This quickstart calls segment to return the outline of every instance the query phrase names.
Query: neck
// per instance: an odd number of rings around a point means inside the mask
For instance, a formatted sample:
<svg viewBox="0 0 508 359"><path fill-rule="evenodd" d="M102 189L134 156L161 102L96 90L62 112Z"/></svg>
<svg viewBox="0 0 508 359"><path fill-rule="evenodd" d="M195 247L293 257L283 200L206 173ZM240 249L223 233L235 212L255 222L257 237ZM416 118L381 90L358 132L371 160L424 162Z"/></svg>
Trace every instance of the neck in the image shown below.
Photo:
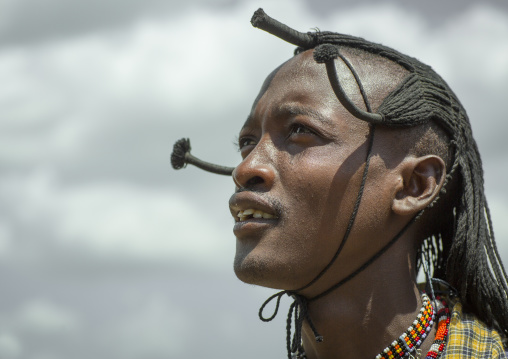
<svg viewBox="0 0 508 359"><path fill-rule="evenodd" d="M316 301L311 301L309 305L309 314L318 331L324 338L323 343L316 343L313 333L308 324L304 323L302 336L304 348L309 359L353 358L373 358L406 330L415 319L422 304L421 298L416 283L413 266L413 261L408 254L408 262L393 257L393 251L388 251L365 270L343 286ZM427 339L424 343L423 350L430 346L432 339Z"/></svg>

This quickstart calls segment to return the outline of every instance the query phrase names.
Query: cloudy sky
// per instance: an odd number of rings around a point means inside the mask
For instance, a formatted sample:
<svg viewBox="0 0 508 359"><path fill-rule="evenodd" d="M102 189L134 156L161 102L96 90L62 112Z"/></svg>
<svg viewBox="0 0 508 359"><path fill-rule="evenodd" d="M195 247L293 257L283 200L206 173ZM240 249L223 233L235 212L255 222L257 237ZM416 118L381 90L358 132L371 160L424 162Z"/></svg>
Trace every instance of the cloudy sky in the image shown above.
<svg viewBox="0 0 508 359"><path fill-rule="evenodd" d="M141 359L214 357L230 358L284 357L284 315L268 325L257 320L257 308L272 291L239 283L232 272L234 240L227 202L233 187L229 178L208 174L192 168L177 172L170 169L169 157L174 140L190 136L195 155L232 167L240 158L232 143L266 74L292 54L294 47L250 26L249 19L258 6L274 17L304 32L316 27L361 36L410 54L432 65L452 86L468 111L483 158L487 193L493 214L497 240L504 262L508 264L508 193L507 189L508 120L505 111L508 92L508 3L499 1L423 1L283 0L279 1L201 0L187 1L139 0L0 0L0 286L0 359L34 359Z"/></svg>

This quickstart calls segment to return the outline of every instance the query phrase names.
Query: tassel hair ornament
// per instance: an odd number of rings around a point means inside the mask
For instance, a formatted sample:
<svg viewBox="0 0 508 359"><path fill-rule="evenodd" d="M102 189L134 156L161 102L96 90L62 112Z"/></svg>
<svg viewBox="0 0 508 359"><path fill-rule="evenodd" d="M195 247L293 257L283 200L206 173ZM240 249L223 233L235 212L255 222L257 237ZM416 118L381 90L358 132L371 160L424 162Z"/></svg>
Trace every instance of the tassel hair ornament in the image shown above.
<svg viewBox="0 0 508 359"><path fill-rule="evenodd" d="M203 170L213 173L222 175L231 176L234 169L233 167L227 167L214 164L201 160L194 156L190 153L191 147L189 138L183 138L175 142L171 156L171 162L173 169L178 170L184 168L187 164L191 164Z"/></svg>

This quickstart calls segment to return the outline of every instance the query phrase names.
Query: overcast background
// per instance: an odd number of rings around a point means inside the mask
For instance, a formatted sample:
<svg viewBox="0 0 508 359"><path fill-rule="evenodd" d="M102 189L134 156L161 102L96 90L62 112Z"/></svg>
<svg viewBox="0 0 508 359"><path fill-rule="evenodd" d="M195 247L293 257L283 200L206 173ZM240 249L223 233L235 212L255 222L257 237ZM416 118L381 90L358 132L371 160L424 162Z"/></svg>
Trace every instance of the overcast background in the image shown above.
<svg viewBox="0 0 508 359"><path fill-rule="evenodd" d="M304 32L316 27L365 37L413 55L433 66L452 86L468 111L484 162L486 187L499 246L504 262L508 264L508 165L508 120L505 109L508 98L508 3L504 1L352 1L288 0L284 1L42 0L0 0L0 358L60 359L265 358L285 357L285 309L275 323L263 324L256 318L259 306L273 291L241 284L231 271L235 244L227 202L233 188L231 178L212 175L190 167L179 173L170 169L169 158L174 140L190 136L195 156L233 167L240 158L232 143L266 74L291 55L294 47L250 26L252 12L262 6L268 14Z"/></svg>

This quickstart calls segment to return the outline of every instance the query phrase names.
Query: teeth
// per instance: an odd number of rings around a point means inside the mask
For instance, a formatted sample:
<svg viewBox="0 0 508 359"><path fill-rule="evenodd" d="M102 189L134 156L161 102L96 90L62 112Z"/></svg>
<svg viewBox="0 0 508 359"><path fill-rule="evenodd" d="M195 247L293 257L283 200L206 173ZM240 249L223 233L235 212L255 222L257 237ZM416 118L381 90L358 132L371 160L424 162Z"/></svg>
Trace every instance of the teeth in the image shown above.
<svg viewBox="0 0 508 359"><path fill-rule="evenodd" d="M270 219L277 218L273 215L268 213L266 213L260 210L250 209L246 209L248 210L240 211L238 212L237 216L239 219L239 221L243 221L250 218L251 217L258 219L262 218L266 219Z"/></svg>

